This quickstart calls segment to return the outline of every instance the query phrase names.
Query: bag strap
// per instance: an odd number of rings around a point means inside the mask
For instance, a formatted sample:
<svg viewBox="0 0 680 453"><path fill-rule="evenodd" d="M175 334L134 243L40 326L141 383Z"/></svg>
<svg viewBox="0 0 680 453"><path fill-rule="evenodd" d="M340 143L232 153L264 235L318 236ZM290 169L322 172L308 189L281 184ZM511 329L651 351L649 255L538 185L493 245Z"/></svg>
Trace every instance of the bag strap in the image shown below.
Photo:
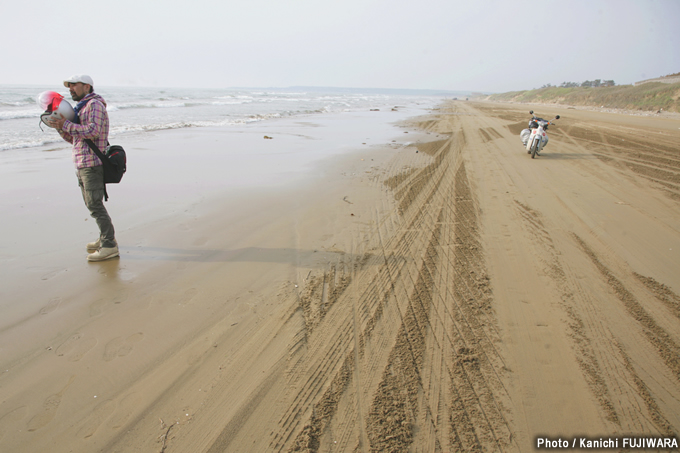
<svg viewBox="0 0 680 453"><path fill-rule="evenodd" d="M104 163L106 159L105 155L101 152L95 143L90 139L84 139L85 142L95 154L99 157L102 162L103 165L107 165Z"/></svg>
<svg viewBox="0 0 680 453"><path fill-rule="evenodd" d="M101 160L103 166L108 166L109 169L112 169L112 165L110 161L106 157L99 149L95 143L90 139L84 139L85 142L91 149ZM104 183L104 193L105 201L108 201L108 194L106 190L106 183Z"/></svg>

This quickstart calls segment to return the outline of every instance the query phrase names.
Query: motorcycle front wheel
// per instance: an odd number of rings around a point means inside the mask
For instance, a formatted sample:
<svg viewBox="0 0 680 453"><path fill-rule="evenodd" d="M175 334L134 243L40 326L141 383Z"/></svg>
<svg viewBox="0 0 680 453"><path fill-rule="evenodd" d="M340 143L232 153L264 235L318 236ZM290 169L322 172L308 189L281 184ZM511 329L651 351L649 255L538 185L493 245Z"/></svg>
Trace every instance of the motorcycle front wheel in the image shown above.
<svg viewBox="0 0 680 453"><path fill-rule="evenodd" d="M538 151L539 141L540 140L534 140L531 147L531 158L534 159Z"/></svg>

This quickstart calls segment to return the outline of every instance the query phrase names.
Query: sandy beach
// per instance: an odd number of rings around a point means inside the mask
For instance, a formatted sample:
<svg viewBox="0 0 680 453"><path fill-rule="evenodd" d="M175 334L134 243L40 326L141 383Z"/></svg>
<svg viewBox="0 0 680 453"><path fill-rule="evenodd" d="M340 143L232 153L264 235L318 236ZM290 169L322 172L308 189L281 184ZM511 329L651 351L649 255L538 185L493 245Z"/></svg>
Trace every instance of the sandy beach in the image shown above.
<svg viewBox="0 0 680 453"><path fill-rule="evenodd" d="M0 250L0 452L222 452L533 451L537 436L556 438L677 435L680 428L680 119L632 116L558 107L449 101L431 112L401 109L288 118L229 128L191 128L127 135L116 141L128 150L129 170L120 186L110 186L108 208L117 231L121 258L88 264L84 245L98 234L81 201L67 144L39 149L39 158L13 151L0 168L1 245ZM532 160L519 141L532 107L543 118L561 115L543 155Z"/></svg>

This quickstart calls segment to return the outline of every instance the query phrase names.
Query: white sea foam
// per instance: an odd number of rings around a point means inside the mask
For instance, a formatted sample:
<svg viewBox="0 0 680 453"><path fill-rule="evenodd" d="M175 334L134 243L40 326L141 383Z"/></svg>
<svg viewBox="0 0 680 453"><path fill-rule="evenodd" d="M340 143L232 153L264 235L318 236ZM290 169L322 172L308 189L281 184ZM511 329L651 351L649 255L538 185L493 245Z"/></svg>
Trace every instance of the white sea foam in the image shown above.
<svg viewBox="0 0 680 453"><path fill-rule="evenodd" d="M278 90L222 89L141 88L121 87L112 88L98 87L97 93L106 100L110 119L110 135L193 127L227 127L282 117L385 108L396 105L435 104L441 99L433 96L393 95L348 90L292 89ZM0 86L0 151L5 150L40 146L62 140L50 128L40 129L38 118L42 112L35 103L36 96L43 91L56 90L70 100L69 93L58 87Z"/></svg>
<svg viewBox="0 0 680 453"><path fill-rule="evenodd" d="M22 139L21 141L17 141L13 142L12 141L4 142L0 143L0 151L4 151L21 149L37 147L48 145L54 143L65 143L57 134L51 138L47 138L42 140L37 139L29 140Z"/></svg>
<svg viewBox="0 0 680 453"><path fill-rule="evenodd" d="M215 101L210 104L214 105L239 105L252 103L254 101L251 99L233 99L231 100L227 100Z"/></svg>
<svg viewBox="0 0 680 453"><path fill-rule="evenodd" d="M0 120L7 120L25 118L38 118L42 112L38 109L26 109L16 110L12 110L0 111Z"/></svg>

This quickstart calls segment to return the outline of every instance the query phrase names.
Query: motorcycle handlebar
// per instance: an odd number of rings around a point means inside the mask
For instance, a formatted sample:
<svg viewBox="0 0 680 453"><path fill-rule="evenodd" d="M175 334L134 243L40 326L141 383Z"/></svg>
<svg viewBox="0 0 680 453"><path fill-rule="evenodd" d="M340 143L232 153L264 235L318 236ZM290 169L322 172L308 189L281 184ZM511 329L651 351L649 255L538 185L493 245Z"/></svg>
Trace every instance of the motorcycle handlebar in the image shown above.
<svg viewBox="0 0 680 453"><path fill-rule="evenodd" d="M553 121L560 119L560 115L555 115L557 116L553 119L551 120L545 120L541 118L535 116L533 110L532 110L528 113L532 114L532 120L543 121L547 123L548 124L554 124Z"/></svg>

